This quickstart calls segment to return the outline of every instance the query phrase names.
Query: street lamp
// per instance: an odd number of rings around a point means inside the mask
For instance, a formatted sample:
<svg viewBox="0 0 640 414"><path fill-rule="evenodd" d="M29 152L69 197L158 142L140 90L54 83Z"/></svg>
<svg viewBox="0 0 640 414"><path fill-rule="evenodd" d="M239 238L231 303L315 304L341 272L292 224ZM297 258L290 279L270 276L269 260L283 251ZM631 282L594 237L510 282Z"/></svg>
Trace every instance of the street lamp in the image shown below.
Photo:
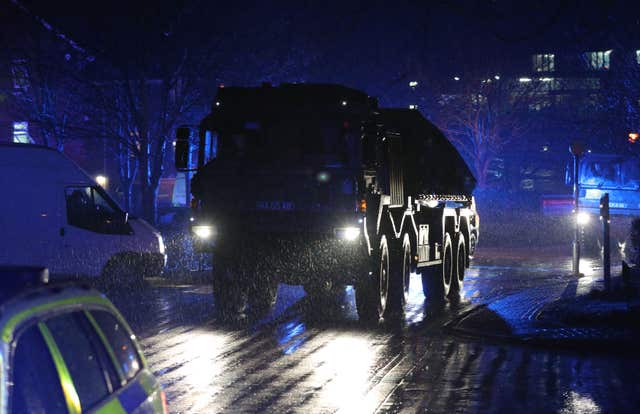
<svg viewBox="0 0 640 414"><path fill-rule="evenodd" d="M97 184L104 188L108 187L107 186L108 180L106 176L102 175L97 175L95 178L95 182L96 180Z"/></svg>

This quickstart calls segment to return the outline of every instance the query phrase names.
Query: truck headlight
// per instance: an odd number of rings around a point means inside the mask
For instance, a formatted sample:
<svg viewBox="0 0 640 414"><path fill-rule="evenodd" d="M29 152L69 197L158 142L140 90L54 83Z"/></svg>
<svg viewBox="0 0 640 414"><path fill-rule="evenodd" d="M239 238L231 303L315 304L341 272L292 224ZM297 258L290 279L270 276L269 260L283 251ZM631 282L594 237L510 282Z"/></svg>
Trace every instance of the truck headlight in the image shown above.
<svg viewBox="0 0 640 414"><path fill-rule="evenodd" d="M360 233L360 229L357 227L346 227L342 228L339 228L335 229L335 235L339 238L348 241L353 241L357 239L359 237Z"/></svg>
<svg viewBox="0 0 640 414"><path fill-rule="evenodd" d="M192 227L192 230L195 235L199 238L203 240L206 240L212 237L213 233L213 227L209 225L197 225Z"/></svg>

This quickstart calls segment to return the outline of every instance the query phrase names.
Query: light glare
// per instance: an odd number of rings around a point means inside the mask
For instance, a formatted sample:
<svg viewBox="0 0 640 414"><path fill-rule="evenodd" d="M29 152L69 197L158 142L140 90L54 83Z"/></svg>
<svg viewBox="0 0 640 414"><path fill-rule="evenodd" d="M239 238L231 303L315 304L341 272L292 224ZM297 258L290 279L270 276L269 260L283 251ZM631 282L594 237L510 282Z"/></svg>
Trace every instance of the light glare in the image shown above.
<svg viewBox="0 0 640 414"><path fill-rule="evenodd" d="M348 241L353 241L357 239L359 237L360 233L360 229L357 227L350 226L350 227L339 228L335 230L335 234L336 234L338 238Z"/></svg>
<svg viewBox="0 0 640 414"><path fill-rule="evenodd" d="M583 225L587 224L590 220L590 215L584 212L579 212L576 219L578 224Z"/></svg>
<svg viewBox="0 0 640 414"><path fill-rule="evenodd" d="M98 175L95 177L95 181L98 182L96 183L105 189L108 181L106 176L102 175Z"/></svg>
<svg viewBox="0 0 640 414"><path fill-rule="evenodd" d="M198 225L200 226L195 226L193 227L193 231L196 236L201 239L207 239L211 237L213 233L213 230L211 226L205 225Z"/></svg>

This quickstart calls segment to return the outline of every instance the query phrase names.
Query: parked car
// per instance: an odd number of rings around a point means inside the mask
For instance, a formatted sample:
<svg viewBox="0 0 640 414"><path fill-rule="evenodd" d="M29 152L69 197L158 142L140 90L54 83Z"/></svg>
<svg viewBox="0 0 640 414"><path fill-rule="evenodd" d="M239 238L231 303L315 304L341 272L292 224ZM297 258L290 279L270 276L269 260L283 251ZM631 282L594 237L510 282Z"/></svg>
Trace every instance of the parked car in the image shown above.
<svg viewBox="0 0 640 414"><path fill-rule="evenodd" d="M143 220L129 216L101 187L72 161L62 153L47 147L25 144L0 144L0 191L2 198L0 211L0 264L40 266L49 268L53 278L71 276L91 277L95 279L101 276L141 278L145 275L156 275L162 272L167 259L161 234Z"/></svg>
<svg viewBox="0 0 640 414"><path fill-rule="evenodd" d="M0 413L68 413L77 414L82 412L137 413L167 413L166 400L159 383L149 369L134 335L120 313L105 296L90 288L73 286L48 285L48 269L28 267L0 267Z"/></svg>

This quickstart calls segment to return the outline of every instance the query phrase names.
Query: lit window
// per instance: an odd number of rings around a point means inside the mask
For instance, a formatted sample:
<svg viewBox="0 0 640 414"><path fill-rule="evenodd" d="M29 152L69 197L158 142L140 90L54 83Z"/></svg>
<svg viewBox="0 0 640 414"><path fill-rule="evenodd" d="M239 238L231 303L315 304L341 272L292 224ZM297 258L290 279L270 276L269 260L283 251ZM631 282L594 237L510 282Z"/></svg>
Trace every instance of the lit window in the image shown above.
<svg viewBox="0 0 640 414"><path fill-rule="evenodd" d="M583 54L583 58L586 62L589 69L594 70L608 70L610 67L610 57L612 50L602 51L587 52Z"/></svg>
<svg viewBox="0 0 640 414"><path fill-rule="evenodd" d="M28 130L28 122L25 121L21 122L13 122L13 142L19 143L32 144L34 143L29 135Z"/></svg>
<svg viewBox="0 0 640 414"><path fill-rule="evenodd" d="M555 54L536 54L532 56L532 67L534 72L550 72L555 71L555 60L554 62Z"/></svg>

